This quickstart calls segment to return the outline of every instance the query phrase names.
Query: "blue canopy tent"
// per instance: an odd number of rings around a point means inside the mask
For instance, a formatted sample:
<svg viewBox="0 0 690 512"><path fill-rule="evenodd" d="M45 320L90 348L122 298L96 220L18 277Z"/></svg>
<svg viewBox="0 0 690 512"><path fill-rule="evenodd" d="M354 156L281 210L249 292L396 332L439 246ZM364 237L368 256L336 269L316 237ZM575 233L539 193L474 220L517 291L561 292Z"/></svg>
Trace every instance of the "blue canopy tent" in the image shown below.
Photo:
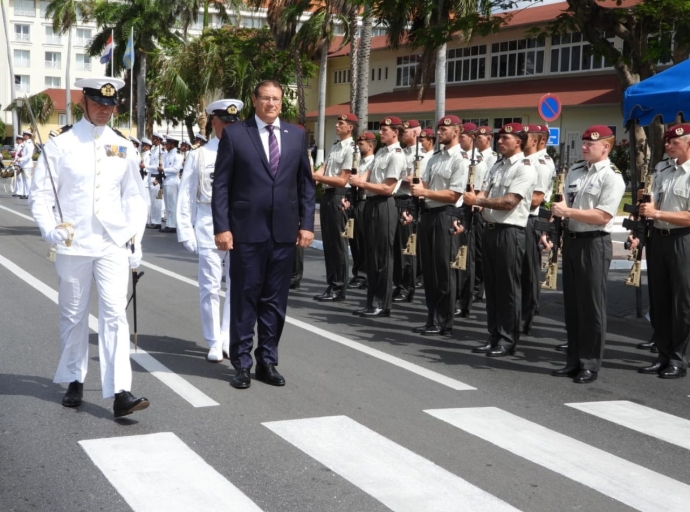
<svg viewBox="0 0 690 512"><path fill-rule="evenodd" d="M626 124L634 121L644 126L651 124L656 116L661 116L663 124L672 123L679 113L686 113L686 118L690 118L690 58L630 87L624 92L623 111Z"/></svg>

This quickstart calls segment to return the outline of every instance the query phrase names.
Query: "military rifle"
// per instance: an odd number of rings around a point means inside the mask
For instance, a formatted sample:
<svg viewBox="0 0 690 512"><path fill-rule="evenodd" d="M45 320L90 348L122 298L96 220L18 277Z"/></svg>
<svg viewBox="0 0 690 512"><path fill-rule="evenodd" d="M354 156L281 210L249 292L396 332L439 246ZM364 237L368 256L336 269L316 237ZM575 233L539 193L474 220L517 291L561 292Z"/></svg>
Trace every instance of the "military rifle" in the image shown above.
<svg viewBox="0 0 690 512"><path fill-rule="evenodd" d="M455 260L450 264L452 269L467 270L468 246L473 225L474 211L473 206L469 205L463 205L465 212L465 235L464 242L459 248ZM473 137L472 142L472 149L466 191L470 192L473 188L476 177L476 170L477 160L475 157L475 141ZM455 233L453 228L452 233Z"/></svg>
<svg viewBox="0 0 690 512"><path fill-rule="evenodd" d="M403 255L415 256L417 252L417 226L419 215L424 204L424 198L422 197L409 199L411 208L406 208L413 217L412 229L412 233L409 235L405 249L402 250ZM414 170L412 181L413 184L419 184L421 180L420 162L421 158L419 155L419 142L416 140L416 149L415 158L413 166Z"/></svg>
<svg viewBox="0 0 690 512"><path fill-rule="evenodd" d="M341 232L341 237L350 239L354 239L354 225L355 221L354 217L356 208L359 203L359 198L360 192L358 187L350 186L350 193L347 197L350 203L350 207L347 212L348 218L343 232ZM358 144L354 143L354 148L352 166L350 170L350 175L357 175L360 162L361 155Z"/></svg>

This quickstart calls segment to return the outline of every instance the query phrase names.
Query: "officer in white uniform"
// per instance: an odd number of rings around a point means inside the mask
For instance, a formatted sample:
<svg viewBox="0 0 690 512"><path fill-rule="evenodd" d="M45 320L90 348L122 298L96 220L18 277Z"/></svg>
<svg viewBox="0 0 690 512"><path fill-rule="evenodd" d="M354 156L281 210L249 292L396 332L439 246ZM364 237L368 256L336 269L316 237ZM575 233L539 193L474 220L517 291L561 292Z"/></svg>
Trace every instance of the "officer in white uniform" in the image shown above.
<svg viewBox="0 0 690 512"><path fill-rule="evenodd" d="M166 214L166 227L159 231L166 233L172 233L176 232L177 225L176 216L179 185L180 180L179 176L183 163L183 156L178 150L178 140L175 136L169 135L166 138L166 146L167 152L164 156L163 161L163 170L165 174L165 178L163 184Z"/></svg>
<svg viewBox="0 0 690 512"><path fill-rule="evenodd" d="M23 136L17 136L16 139L14 149L14 157L12 163L14 165L19 165L19 160L22 154L22 150L24 145L24 141ZM15 169L15 173L13 182L12 197L16 197L20 196L19 188L21 183L19 178L19 174Z"/></svg>
<svg viewBox="0 0 690 512"><path fill-rule="evenodd" d="M148 173L149 191L150 205L148 218L146 227L149 229L160 229L162 222L163 203L162 194L162 185L157 178L159 165L162 166L163 162L162 141L162 135L154 131L152 138L152 144L148 158L148 160L143 160Z"/></svg>
<svg viewBox="0 0 690 512"><path fill-rule="evenodd" d="M207 360L211 362L221 362L225 353L229 356L230 291L229 260L229 251L220 251L215 246L211 200L212 196L212 185L216 158L219 141L225 127L240 120L240 113L244 105L242 101L231 99L220 99L207 106L206 111L210 118L216 137L203 146L190 152L181 180L177 205L178 239L189 252L199 252L198 278L201 320L204 337L209 347ZM227 287L222 313L220 313L220 294L223 271L225 275Z"/></svg>
<svg viewBox="0 0 690 512"><path fill-rule="evenodd" d="M60 328L62 353L54 381L58 383L70 383L62 401L63 406L74 407L81 405L89 358L89 314L91 283L95 281L99 299L99 319L98 334L102 389L103 398L115 397L113 408L116 418L149 407L147 398L136 398L131 394L130 337L126 314L129 268L136 269L142 258L141 241L145 226L147 202L133 145L122 135L107 126L117 101L116 91L124 85L124 81L111 77L80 79L74 86L83 89L82 107L85 116L71 128L66 127L60 135L49 140L38 162L30 200L32 212L44 239L57 247L55 266L58 275ZM57 224L53 205L62 207L63 223ZM59 200L57 205L50 177L54 180Z"/></svg>
<svg viewBox="0 0 690 512"><path fill-rule="evenodd" d="M27 199L29 195L30 191L32 174L34 163L32 159L35 147L32 139L33 135L32 132L25 130L23 133L24 141L20 156L17 163L21 169L21 171L17 177L17 189L20 199Z"/></svg>
<svg viewBox="0 0 690 512"><path fill-rule="evenodd" d="M152 143L149 138L144 137L141 141L141 147L139 155L140 161L139 167L142 178L147 194L147 199L151 200L150 199L149 192L150 183L147 166L150 156Z"/></svg>

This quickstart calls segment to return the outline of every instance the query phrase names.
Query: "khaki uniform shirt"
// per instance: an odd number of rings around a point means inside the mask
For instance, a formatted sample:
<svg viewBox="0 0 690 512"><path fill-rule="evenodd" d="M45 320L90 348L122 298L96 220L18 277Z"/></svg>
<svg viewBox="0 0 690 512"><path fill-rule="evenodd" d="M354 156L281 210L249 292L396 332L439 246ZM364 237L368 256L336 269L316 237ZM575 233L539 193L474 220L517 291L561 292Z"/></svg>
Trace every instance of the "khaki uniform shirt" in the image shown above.
<svg viewBox="0 0 690 512"><path fill-rule="evenodd" d="M450 190L455 192L464 193L467 182L469 166L464 158L459 143L449 149L445 149L434 154L427 165L423 181L428 183L427 188L434 191ZM452 205L452 203L438 201L425 198L425 205L429 208L433 208ZM454 206L460 206L462 203L462 197L460 197Z"/></svg>
<svg viewBox="0 0 690 512"><path fill-rule="evenodd" d="M398 181L393 192L395 195L400 185L400 180L406 171L406 158L398 142L382 148L376 154L368 182L374 184L381 184L385 183L386 179L392 178ZM371 197L381 195L367 189L367 197Z"/></svg>
<svg viewBox="0 0 690 512"><path fill-rule="evenodd" d="M484 220L490 223L497 223L508 224L525 227L528 219L532 195L536 182L536 172L529 159L525 158L523 153L519 152L511 157L502 159L493 166L481 190L487 192L487 197L491 199L504 196L509 193L520 195L522 200L511 210L496 210L489 208L484 208L482 212Z"/></svg>
<svg viewBox="0 0 690 512"><path fill-rule="evenodd" d="M686 161L683 165L668 165L662 170L654 174L653 191L653 196L655 205L658 210L677 213L680 212L690 211L690 161ZM664 229L673 229L685 227L667 222L657 220L653 222L655 228Z"/></svg>
<svg viewBox="0 0 690 512"><path fill-rule="evenodd" d="M354 144L352 137L346 139L335 143L330 152L325 164L324 176L329 177L338 177L343 169L350 170L353 164ZM330 185L322 184L325 189L334 187Z"/></svg>
<svg viewBox="0 0 690 512"><path fill-rule="evenodd" d="M543 156L539 156L539 151L527 157L529 158L537 173L537 179L534 192L540 192L544 193L544 202L549 202L551 196L553 191L553 172L544 159ZM539 206L531 209L530 215L537 215L539 210Z"/></svg>
<svg viewBox="0 0 690 512"><path fill-rule="evenodd" d="M494 151L489 148L481 152L482 157L486 165L487 169L491 169L498 159L498 154Z"/></svg>
<svg viewBox="0 0 690 512"><path fill-rule="evenodd" d="M575 232L600 231L611 233L614 220L619 205L625 191L625 184L621 174L612 167L609 158L590 166L585 162L578 162L571 168L567 175L564 189L566 204L570 207L581 210L598 209L608 213L612 216L609 222L604 226L582 222L571 218L568 222L568 229Z"/></svg>

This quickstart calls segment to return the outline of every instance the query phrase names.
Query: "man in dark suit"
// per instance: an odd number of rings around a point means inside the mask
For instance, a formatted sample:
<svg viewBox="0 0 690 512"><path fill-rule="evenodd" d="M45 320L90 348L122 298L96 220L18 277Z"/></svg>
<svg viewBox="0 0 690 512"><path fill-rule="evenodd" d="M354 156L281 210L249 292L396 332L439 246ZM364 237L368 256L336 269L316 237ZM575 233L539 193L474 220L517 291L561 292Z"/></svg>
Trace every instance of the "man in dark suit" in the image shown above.
<svg viewBox="0 0 690 512"><path fill-rule="evenodd" d="M230 385L242 390L250 386L250 370L253 364L251 353L255 326L258 322L258 343L254 355L257 363L256 379L279 387L286 383L275 367L278 363L278 345L284 324L293 262L296 245L307 248L313 240L315 201L315 187L308 158L306 132L298 127L281 121L279 117L282 105L282 88L278 82L268 80L259 83L255 88L252 100L257 115L249 119L226 127L220 139L214 174L212 206L216 246L221 250L230 250L231 299L230 360L236 371Z"/></svg>

